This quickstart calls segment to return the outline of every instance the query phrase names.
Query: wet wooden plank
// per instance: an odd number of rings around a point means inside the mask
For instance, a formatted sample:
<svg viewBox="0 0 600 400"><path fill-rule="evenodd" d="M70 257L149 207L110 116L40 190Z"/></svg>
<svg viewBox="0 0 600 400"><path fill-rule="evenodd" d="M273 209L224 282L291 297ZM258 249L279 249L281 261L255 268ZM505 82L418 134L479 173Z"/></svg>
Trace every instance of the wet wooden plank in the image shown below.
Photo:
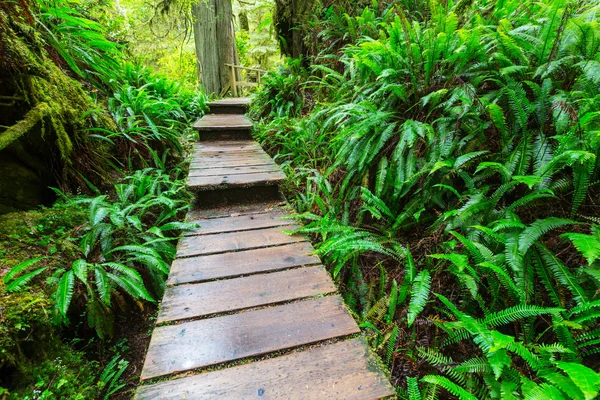
<svg viewBox="0 0 600 400"><path fill-rule="evenodd" d="M173 262L167 284L172 285L203 281L278 270L320 263L320 259L312 254L314 250L309 242L299 242L280 246L211 255L177 259Z"/></svg>
<svg viewBox="0 0 600 400"><path fill-rule="evenodd" d="M235 151L262 150L262 149L258 143L254 141L220 141L212 143L208 142L204 143L199 143L194 146L194 154L202 154L203 152L220 151L227 151L225 152Z"/></svg>
<svg viewBox="0 0 600 400"><path fill-rule="evenodd" d="M278 170L271 172L264 172L235 175L224 175L203 177L189 176L187 180L187 185L193 187L199 187L206 186L210 187L217 186L243 185L272 184L276 184L285 179L285 174Z"/></svg>
<svg viewBox="0 0 600 400"><path fill-rule="evenodd" d="M270 212L289 212L281 201L271 201L267 202L263 202L239 204L226 206L217 207L209 209L199 209L197 208L190 210L186 216L186 220L189 221L200 219L205 219L218 218L232 216L237 216Z"/></svg>
<svg viewBox="0 0 600 400"><path fill-rule="evenodd" d="M335 292L336 288L323 266L309 267L225 280L194 284L182 285L167 288L161 306L157 321L159 323L197 317L249 308L259 306Z"/></svg>
<svg viewBox="0 0 600 400"><path fill-rule="evenodd" d="M274 211L251 215L230 216L221 218L203 219L190 220L191 222L200 224L200 228L195 229L184 232L185 236L199 235L220 233L242 231L282 226L294 225L296 222L291 219L284 219L285 214L280 211Z"/></svg>
<svg viewBox="0 0 600 400"><path fill-rule="evenodd" d="M237 97L233 98L229 98L217 100L209 102L206 103L208 107L215 106L223 105L234 106L238 105L241 106L245 106L249 104L251 100L250 98L246 97Z"/></svg>
<svg viewBox="0 0 600 400"><path fill-rule="evenodd" d="M224 129L231 130L247 130L252 128L252 123L246 116L239 114L206 114L194 124L194 128L198 130L205 131L211 130L211 131Z"/></svg>
<svg viewBox="0 0 600 400"><path fill-rule="evenodd" d="M259 159L254 158L250 159L240 160L241 159L223 160L218 162L214 161L200 162L192 162L190 165L190 170L201 170L219 168L241 167L264 166L274 166L276 165L272 160L264 158L263 160Z"/></svg>
<svg viewBox="0 0 600 400"><path fill-rule="evenodd" d="M296 400L317 399L340 400L372 400L394 395L394 390L370 353L364 339L357 338L332 344L325 345L283 356L242 365L231 368L139 387L134 399L139 400L157 399L168 400L190 399L197 400L230 399L249 399L262 398L272 400Z"/></svg>
<svg viewBox="0 0 600 400"><path fill-rule="evenodd" d="M224 233L201 236L192 236L184 237L180 240L177 251L177 257L184 257L235 251L286 244L298 242L307 240L301 235L289 235L283 232L283 228L268 228L258 230ZM300 228L296 225L285 226L286 230L292 231Z"/></svg>
<svg viewBox="0 0 600 400"><path fill-rule="evenodd" d="M222 168L196 169L190 169L188 176L193 177L216 176L232 175L236 174L263 173L275 172L279 171L279 167L274 164L267 164L263 165L243 166L224 167Z"/></svg>
<svg viewBox="0 0 600 400"><path fill-rule="evenodd" d="M357 324L345 308L339 296L332 296L235 314L155 328L151 340L141 376L142 379L147 379L262 354L360 332Z"/></svg>
<svg viewBox="0 0 600 400"><path fill-rule="evenodd" d="M254 149L248 149L216 150L208 150L195 153L193 157L200 158L204 158L208 157L212 158L217 157L224 157L231 156L229 157L242 156L252 156L267 155L263 150L258 148Z"/></svg>

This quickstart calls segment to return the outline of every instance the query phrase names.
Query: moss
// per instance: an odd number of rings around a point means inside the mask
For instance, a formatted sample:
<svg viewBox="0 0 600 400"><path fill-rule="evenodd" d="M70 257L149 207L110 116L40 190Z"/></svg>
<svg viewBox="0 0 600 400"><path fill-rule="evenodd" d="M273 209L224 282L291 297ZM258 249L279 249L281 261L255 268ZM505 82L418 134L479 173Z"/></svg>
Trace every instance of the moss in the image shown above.
<svg viewBox="0 0 600 400"><path fill-rule="evenodd" d="M107 111L99 113L89 113L90 110L96 110L100 107L83 88L81 83L62 70L56 54L52 55L47 51L48 47L38 32L26 23L7 17L0 8L0 20L11 21L3 27L0 37L0 48L4 50L6 59L13 60L10 71L0 71L0 75L8 75L11 88L18 91L10 94L25 99L13 106L12 114L23 117L9 122L10 127L0 134L0 152L4 153L4 149L18 141L37 154L38 158L44 160L46 171L34 170L40 176L52 169L53 177L60 177L59 185L65 189L82 184L80 177L83 173L92 183L101 184L108 174L102 161L110 157L107 145L90 138L88 128L95 127L113 131L118 129ZM37 138L41 138L44 147L40 146Z"/></svg>
<svg viewBox="0 0 600 400"><path fill-rule="evenodd" d="M34 354L38 357L44 354L48 342L52 341L54 329L50 322L51 308L50 301L44 292L40 290L20 293L5 293L4 284L0 280L0 368L9 366L21 369L26 358Z"/></svg>
<svg viewBox="0 0 600 400"><path fill-rule="evenodd" d="M14 125L4 132L0 134L0 151L32 129L49 113L50 109L46 103L39 103L36 107L30 110L25 116L25 118Z"/></svg>

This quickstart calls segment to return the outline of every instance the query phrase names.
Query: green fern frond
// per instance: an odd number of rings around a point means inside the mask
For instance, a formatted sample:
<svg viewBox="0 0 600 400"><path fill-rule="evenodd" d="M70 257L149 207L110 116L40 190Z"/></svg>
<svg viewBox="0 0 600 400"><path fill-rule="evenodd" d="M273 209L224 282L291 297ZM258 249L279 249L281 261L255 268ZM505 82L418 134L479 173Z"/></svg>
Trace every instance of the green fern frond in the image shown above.
<svg viewBox="0 0 600 400"><path fill-rule="evenodd" d="M431 276L427 270L422 270L417 276L414 281L411 290L411 295L407 315L407 322L409 328L414 322L419 313L424 309L428 299L431 285Z"/></svg>
<svg viewBox="0 0 600 400"><path fill-rule="evenodd" d="M462 400L477 400L477 398L467 391L453 382L446 378L442 376L434 375L427 375L422 378L422 381L430 383L434 385L439 386L443 388L453 395L457 397Z"/></svg>

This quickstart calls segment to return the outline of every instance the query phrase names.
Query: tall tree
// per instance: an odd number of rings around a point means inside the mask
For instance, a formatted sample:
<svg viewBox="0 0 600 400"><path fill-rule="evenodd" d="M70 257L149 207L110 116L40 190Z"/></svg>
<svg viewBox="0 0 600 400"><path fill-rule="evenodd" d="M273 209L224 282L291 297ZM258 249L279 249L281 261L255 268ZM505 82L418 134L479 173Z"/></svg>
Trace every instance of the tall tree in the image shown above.
<svg viewBox="0 0 600 400"><path fill-rule="evenodd" d="M280 42L280 49L283 54L296 58L307 53L307 46L305 42L305 36L309 36L310 31L312 30L309 26L309 22L312 14L320 3L318 0L275 0L275 7L274 22L277 29Z"/></svg>
<svg viewBox="0 0 600 400"><path fill-rule="evenodd" d="M225 64L236 64L238 58L235 40L232 6L231 0L200 0L192 6L192 11L195 19L194 24L194 35L199 79L207 94L219 94L230 84L230 69Z"/></svg>

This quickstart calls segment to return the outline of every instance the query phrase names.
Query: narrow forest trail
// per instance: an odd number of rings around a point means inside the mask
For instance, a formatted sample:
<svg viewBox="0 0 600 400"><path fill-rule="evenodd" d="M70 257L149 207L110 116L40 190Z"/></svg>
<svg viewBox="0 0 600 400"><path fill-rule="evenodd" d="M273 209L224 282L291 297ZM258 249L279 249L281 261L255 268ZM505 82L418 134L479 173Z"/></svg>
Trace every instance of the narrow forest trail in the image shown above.
<svg viewBox="0 0 600 400"><path fill-rule="evenodd" d="M199 228L186 234L180 241L141 376L142 384L137 391L135 399L240 399L245 398L294 399L375 399L393 395L394 391L365 342L355 321L344 305L333 282L305 236L285 234L297 228L296 221L283 218L290 214L280 200L279 185L285 177L281 170L251 137L252 124L244 115L248 99L231 99L211 103L211 113L204 116L195 126L200 132L201 142L195 147L187 185L198 195L197 208L188 213L188 220L199 223Z"/></svg>

